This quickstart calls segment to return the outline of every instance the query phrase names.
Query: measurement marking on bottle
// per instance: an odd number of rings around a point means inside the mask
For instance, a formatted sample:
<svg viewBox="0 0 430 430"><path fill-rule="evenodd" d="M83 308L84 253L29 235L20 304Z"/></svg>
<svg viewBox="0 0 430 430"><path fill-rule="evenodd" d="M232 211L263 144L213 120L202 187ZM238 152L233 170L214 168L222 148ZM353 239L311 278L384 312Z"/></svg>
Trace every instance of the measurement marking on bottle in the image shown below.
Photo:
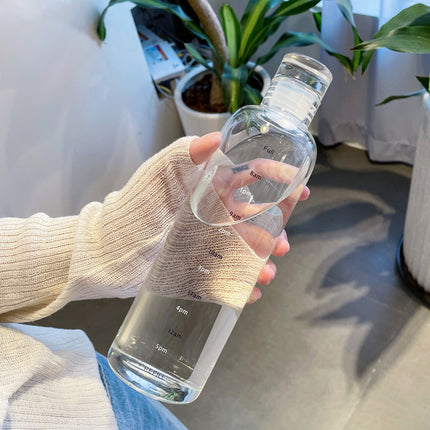
<svg viewBox="0 0 430 430"><path fill-rule="evenodd" d="M209 250L209 254L218 259L222 259L223 258L222 255L211 249Z"/></svg>
<svg viewBox="0 0 430 430"><path fill-rule="evenodd" d="M201 300L202 298L201 296L190 290L189 289L187 294L197 300Z"/></svg>
<svg viewBox="0 0 430 430"><path fill-rule="evenodd" d="M262 178L262 176L257 174L252 170L251 169L250 176L251 176L257 179L257 180L261 180Z"/></svg>
<svg viewBox="0 0 430 430"><path fill-rule="evenodd" d="M230 216L235 220L240 220L242 217L241 216L237 214L232 211L230 211Z"/></svg>
<svg viewBox="0 0 430 430"><path fill-rule="evenodd" d="M210 272L210 270L201 265L198 266L198 271L203 273L205 274L209 274Z"/></svg>
<svg viewBox="0 0 430 430"><path fill-rule="evenodd" d="M139 365L142 366L144 371L160 379L165 379L163 374L162 373L142 364Z"/></svg>
<svg viewBox="0 0 430 430"><path fill-rule="evenodd" d="M244 170L245 170L249 169L248 165L243 165L241 166L233 167L232 170L233 174L235 174Z"/></svg>
<svg viewBox="0 0 430 430"><path fill-rule="evenodd" d="M242 187L243 188L238 189L238 191L241 195L245 195L247 197L252 197L252 195L249 190L246 189Z"/></svg>
<svg viewBox="0 0 430 430"><path fill-rule="evenodd" d="M230 232L226 230L221 227L218 230L219 233L229 236L231 235L231 232Z"/></svg>
<svg viewBox="0 0 430 430"><path fill-rule="evenodd" d="M182 334L179 333L172 329L168 329L168 333L172 336L179 339L182 339Z"/></svg>
<svg viewBox="0 0 430 430"><path fill-rule="evenodd" d="M177 306L176 309L179 313L186 315L188 315L188 311L180 306Z"/></svg>
<svg viewBox="0 0 430 430"><path fill-rule="evenodd" d="M266 146L263 147L263 150L267 152L269 154L273 155L275 151L271 147L266 145Z"/></svg>
<svg viewBox="0 0 430 430"><path fill-rule="evenodd" d="M155 347L156 349L156 350L164 354L167 354L168 350L160 345L158 344L157 343Z"/></svg>

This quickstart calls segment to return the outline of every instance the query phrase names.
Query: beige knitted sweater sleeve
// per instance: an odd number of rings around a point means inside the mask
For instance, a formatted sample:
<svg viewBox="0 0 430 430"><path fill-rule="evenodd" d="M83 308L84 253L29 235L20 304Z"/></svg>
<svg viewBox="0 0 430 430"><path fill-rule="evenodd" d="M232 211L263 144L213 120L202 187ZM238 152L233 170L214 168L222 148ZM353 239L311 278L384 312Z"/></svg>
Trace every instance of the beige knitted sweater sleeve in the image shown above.
<svg viewBox="0 0 430 430"><path fill-rule="evenodd" d="M193 163L189 154L191 137L179 139L144 163L121 190L109 194L102 203L93 202L85 206L78 216L51 218L44 214L36 214L26 219L6 218L0 219L0 322L23 322L37 320L55 312L69 302L75 300L115 297L125 298L135 296L141 286L159 295L225 304L239 309L244 305L265 261L256 255L233 227L226 227L221 235L218 228L205 226L194 218L190 209L188 196L201 174L201 170ZM220 210L226 210L220 201Z"/></svg>
<svg viewBox="0 0 430 430"><path fill-rule="evenodd" d="M77 217L51 218L44 214L37 214L27 219L0 218L0 322L22 322L40 319L56 311L69 302L75 300L115 297L134 297L142 286L156 294L171 297L207 301L242 309L266 260L258 257L233 227L227 227L220 232L218 227L210 227L198 221L191 212L188 195L202 173L189 156L190 138L182 138L144 163L121 190L108 195L102 204L94 202L85 206ZM218 210L226 210L220 200Z"/></svg>
<svg viewBox="0 0 430 430"><path fill-rule="evenodd" d="M189 145L192 138L179 139L144 163L121 190L108 195L103 203L93 202L85 206L78 216L51 218L44 214L36 214L26 219L6 218L0 219L0 322L22 322L40 319L56 311L70 301L106 297L126 297L135 296L149 270L173 221L189 192L189 187L201 173L189 157Z"/></svg>

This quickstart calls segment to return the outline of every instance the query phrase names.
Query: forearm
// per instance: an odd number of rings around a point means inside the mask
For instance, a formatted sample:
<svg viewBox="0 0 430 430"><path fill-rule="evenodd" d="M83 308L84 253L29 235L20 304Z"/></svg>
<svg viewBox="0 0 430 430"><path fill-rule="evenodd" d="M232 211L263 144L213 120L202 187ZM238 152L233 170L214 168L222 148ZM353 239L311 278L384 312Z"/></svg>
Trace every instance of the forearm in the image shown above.
<svg viewBox="0 0 430 430"><path fill-rule="evenodd" d="M43 309L58 298L66 284L71 260L78 217L51 218L44 214L37 214L27 219L6 218L0 219L0 321L21 321L27 319L26 315L33 315L41 317L44 315Z"/></svg>
<svg viewBox="0 0 430 430"><path fill-rule="evenodd" d="M182 139L143 164L122 190L109 194L103 203L90 203L75 217L51 218L41 213L24 220L7 218L0 220L0 321L19 322L40 319L56 311L70 301L106 297L133 297L140 288L174 218L188 194L188 187L199 173L189 157L189 139Z"/></svg>

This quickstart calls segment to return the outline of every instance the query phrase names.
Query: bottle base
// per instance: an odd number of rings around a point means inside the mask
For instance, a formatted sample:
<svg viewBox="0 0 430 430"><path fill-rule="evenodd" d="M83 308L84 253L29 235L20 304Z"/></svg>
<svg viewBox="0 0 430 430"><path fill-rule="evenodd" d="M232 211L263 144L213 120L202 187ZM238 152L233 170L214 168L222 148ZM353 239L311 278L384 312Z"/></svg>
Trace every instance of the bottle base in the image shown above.
<svg viewBox="0 0 430 430"><path fill-rule="evenodd" d="M124 382L132 388L141 393L159 401L172 404L189 403L195 400L199 395L201 390L198 390L179 380L131 356L112 347L109 351L108 356L108 363L115 374Z"/></svg>

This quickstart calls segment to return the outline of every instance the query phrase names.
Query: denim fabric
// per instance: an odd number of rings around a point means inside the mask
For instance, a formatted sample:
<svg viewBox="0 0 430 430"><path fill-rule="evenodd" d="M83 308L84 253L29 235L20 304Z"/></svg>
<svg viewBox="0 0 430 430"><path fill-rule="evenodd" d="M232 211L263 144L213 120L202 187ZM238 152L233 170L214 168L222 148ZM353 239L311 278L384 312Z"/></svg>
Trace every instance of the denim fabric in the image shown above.
<svg viewBox="0 0 430 430"><path fill-rule="evenodd" d="M111 402L119 430L186 430L186 428L171 412L158 402L134 390L121 381L113 372L110 368L106 358L97 352L97 358L100 375L108 396Z"/></svg>

